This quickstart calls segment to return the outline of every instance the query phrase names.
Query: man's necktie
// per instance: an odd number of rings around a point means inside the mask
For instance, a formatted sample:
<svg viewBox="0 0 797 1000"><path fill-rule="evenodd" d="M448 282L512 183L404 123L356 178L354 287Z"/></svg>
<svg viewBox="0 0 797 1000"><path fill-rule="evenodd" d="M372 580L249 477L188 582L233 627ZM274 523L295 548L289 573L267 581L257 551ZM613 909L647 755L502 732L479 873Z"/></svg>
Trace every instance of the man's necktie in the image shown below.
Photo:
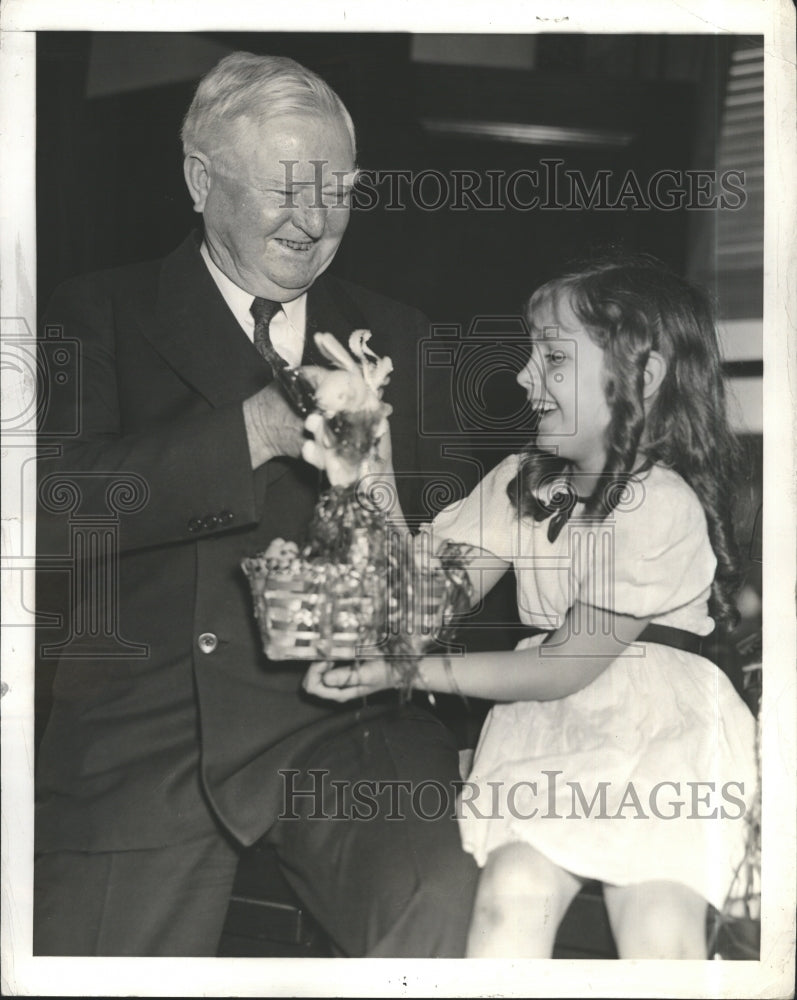
<svg viewBox="0 0 797 1000"><path fill-rule="evenodd" d="M263 358L269 363L274 377L302 416L306 416L315 409L314 388L301 372L289 364L274 347L270 337L269 327L272 319L281 307L280 303L261 298L255 298L249 310L255 318L254 345Z"/></svg>
<svg viewBox="0 0 797 1000"><path fill-rule="evenodd" d="M276 375L279 370L287 367L287 361L276 351L270 338L269 327L271 320L281 307L279 303L266 299L256 297L251 305L250 310L255 320L254 339L254 344L260 354L271 366L272 372Z"/></svg>

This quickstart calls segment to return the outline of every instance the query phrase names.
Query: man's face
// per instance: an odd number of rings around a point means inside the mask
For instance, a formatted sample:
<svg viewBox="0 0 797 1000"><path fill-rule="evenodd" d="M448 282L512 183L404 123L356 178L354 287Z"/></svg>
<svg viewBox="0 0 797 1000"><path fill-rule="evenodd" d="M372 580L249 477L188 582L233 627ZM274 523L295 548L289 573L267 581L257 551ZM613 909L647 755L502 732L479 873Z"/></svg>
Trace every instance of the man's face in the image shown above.
<svg viewBox="0 0 797 1000"><path fill-rule="evenodd" d="M293 115L281 117L261 124L241 124L229 150L210 155L210 179L207 193L194 207L204 215L205 235L212 259L231 280L252 295L282 302L291 301L307 290L332 261L349 221L349 193L353 182L354 154L348 132L342 120Z"/></svg>

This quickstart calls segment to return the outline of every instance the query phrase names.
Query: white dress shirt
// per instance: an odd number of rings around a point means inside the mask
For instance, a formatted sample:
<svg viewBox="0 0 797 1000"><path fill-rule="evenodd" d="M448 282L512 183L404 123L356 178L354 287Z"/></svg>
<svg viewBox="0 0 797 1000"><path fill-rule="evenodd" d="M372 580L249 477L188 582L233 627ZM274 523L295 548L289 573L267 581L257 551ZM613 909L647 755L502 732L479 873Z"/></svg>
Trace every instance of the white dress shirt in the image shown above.
<svg viewBox="0 0 797 1000"><path fill-rule="evenodd" d="M276 312L269 326L269 332L273 346L282 357L292 366L300 365L304 349L306 318L306 292L294 300L281 304L281 309ZM221 271L211 258L207 245L203 240L200 251L212 277L223 297L239 324L252 342L254 338L254 319L250 311L254 296L243 290Z"/></svg>

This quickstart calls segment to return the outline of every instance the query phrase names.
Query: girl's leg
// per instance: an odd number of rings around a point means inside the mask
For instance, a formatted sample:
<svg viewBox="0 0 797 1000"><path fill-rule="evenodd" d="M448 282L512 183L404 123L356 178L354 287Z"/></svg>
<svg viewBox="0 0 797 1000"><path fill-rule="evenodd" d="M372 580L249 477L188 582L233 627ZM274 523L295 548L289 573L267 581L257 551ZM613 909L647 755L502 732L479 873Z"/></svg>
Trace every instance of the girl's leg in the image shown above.
<svg viewBox="0 0 797 1000"><path fill-rule="evenodd" d="M519 842L504 845L490 853L480 878L468 937L467 957L551 958L556 932L568 907L582 885L581 880L557 866L529 845Z"/></svg>
<svg viewBox="0 0 797 1000"><path fill-rule="evenodd" d="M604 896L619 955L623 959L707 959L706 930L707 900L683 884L671 881L650 881L625 887L604 885Z"/></svg>

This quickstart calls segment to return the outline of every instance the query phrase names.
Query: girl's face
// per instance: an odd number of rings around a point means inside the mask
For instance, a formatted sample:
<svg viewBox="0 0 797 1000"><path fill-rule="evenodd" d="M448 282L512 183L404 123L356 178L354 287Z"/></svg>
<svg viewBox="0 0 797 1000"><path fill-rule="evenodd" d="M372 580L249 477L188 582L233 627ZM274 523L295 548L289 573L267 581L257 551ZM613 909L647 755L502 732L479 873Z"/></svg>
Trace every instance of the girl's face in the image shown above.
<svg viewBox="0 0 797 1000"><path fill-rule="evenodd" d="M603 350L595 344L571 308L566 296L560 296L558 302L547 299L535 307L530 318L532 347L530 360L516 379L526 391L534 409L541 413L536 441L538 448L555 453L571 462L577 471L590 474L601 473L606 461L606 434L611 416L604 392Z"/></svg>

